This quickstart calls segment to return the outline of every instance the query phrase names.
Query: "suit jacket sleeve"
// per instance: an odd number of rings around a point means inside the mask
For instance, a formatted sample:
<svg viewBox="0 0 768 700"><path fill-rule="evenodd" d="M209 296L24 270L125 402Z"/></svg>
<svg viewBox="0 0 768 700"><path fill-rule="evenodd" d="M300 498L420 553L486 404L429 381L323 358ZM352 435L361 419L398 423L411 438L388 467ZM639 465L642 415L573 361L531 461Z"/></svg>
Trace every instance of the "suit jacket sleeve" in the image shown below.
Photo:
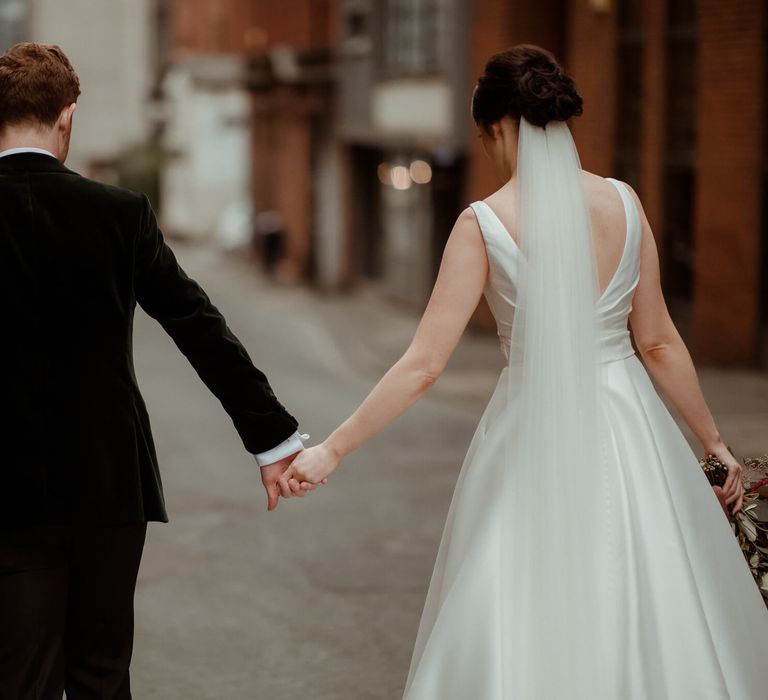
<svg viewBox="0 0 768 700"><path fill-rule="evenodd" d="M254 454L268 450L295 433L297 422L276 398L265 375L254 366L246 350L227 325L225 320L198 283L188 277L165 242L148 199L143 195L141 221L135 256L134 281L137 301L146 312L160 323L192 365L204 383L220 401L232 420L247 450Z"/></svg>

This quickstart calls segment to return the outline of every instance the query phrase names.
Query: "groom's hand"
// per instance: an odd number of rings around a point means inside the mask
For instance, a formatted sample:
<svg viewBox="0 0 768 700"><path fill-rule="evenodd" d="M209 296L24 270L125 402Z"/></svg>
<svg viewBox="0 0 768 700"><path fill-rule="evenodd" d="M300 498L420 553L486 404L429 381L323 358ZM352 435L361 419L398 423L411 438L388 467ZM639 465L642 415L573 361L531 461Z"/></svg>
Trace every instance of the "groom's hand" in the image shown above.
<svg viewBox="0 0 768 700"><path fill-rule="evenodd" d="M262 481L264 487L267 494L268 504L268 511L272 511L277 507L280 495L280 487L279 482L281 477L290 466L301 450L279 461L260 468Z"/></svg>

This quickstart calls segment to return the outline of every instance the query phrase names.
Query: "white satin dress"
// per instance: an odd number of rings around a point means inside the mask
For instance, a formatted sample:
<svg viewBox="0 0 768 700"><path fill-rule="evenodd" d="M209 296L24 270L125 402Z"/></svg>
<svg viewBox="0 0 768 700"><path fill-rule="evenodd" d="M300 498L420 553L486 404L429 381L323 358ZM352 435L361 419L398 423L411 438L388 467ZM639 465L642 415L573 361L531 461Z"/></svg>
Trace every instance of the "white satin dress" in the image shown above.
<svg viewBox="0 0 768 700"><path fill-rule="evenodd" d="M625 613L611 661L620 677L618 697L591 700L768 700L768 611L729 525L696 457L660 398L629 340L628 317L640 272L641 222L634 201L623 183L609 178L623 199L627 228L624 250L616 272L596 306L605 330L601 342L601 406L609 423L611 460L619 472L620 556L626 571L622 593ZM404 700L571 700L584 697L577 687L563 695L568 679L559 678L555 658L550 671L554 694L534 698L504 695L503 672L515 674L515 658L502 658L498 642L499 510L488 505L503 457L505 432L521 407L507 404L506 367L470 443L453 497L422 616L404 696ZM472 205L484 237L491 269L485 295L497 323L503 351L507 355L515 302L515 277L521 251L488 204L477 202ZM595 655L594 674L604 673L606 660ZM530 518L542 518L538 502L532 497ZM556 513L547 516L557 528Z"/></svg>

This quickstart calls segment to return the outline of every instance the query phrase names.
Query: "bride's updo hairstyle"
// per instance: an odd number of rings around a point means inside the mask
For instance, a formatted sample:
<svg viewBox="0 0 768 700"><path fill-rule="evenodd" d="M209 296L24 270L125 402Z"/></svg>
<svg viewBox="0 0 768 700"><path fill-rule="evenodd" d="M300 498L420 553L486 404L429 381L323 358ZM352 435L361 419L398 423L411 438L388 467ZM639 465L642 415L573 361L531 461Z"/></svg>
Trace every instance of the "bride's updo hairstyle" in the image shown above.
<svg viewBox="0 0 768 700"><path fill-rule="evenodd" d="M552 120L565 121L582 113L583 101L572 78L566 74L549 51L531 44L520 44L492 56L479 79L472 100L472 115L476 124L486 127L508 115L518 121L522 117L535 126L544 127Z"/></svg>

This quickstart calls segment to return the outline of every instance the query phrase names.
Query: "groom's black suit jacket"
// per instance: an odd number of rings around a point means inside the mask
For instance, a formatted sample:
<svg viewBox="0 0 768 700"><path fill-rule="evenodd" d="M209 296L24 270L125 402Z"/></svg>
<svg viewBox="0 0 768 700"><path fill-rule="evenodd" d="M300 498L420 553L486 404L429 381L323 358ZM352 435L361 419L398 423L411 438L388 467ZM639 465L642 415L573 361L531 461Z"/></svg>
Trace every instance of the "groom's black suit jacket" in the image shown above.
<svg viewBox="0 0 768 700"><path fill-rule="evenodd" d="M148 416L136 382L132 354L132 327L136 303L158 320L229 414L248 451L256 453L270 449L295 432L297 422L276 399L264 374L254 367L247 353L199 285L187 276L164 241L147 197L91 181L70 171L55 158L27 152L0 158L0 360L0 525L84 524L115 525L167 520L158 466Z"/></svg>

